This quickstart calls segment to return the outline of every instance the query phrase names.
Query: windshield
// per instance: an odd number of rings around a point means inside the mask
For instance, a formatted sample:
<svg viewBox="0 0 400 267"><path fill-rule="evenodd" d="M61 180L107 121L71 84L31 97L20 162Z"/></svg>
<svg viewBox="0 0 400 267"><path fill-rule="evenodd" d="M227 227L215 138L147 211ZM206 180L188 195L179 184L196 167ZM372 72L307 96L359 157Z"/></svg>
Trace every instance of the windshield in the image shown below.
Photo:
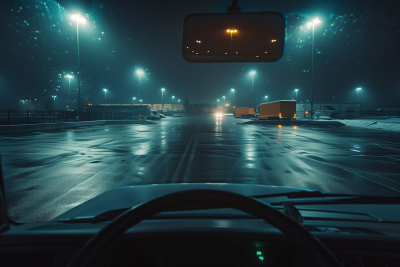
<svg viewBox="0 0 400 267"><path fill-rule="evenodd" d="M154 184L185 183L230 183L281 186L344 194L376 196L400 196L400 120L399 61L400 13L394 0L372 1L239 1L242 12L278 11L286 18L284 56L276 63L187 63L182 56L182 24L186 16L193 13L225 13L233 1L120 1L92 0L88 5L63 7L64 1L15 0L1 1L0 128L1 156L9 217L16 222L39 222L48 221L94 197L118 187ZM226 43L235 49L235 39L240 39L240 32L226 33ZM188 48L195 55L197 49L203 51L201 39Z"/></svg>

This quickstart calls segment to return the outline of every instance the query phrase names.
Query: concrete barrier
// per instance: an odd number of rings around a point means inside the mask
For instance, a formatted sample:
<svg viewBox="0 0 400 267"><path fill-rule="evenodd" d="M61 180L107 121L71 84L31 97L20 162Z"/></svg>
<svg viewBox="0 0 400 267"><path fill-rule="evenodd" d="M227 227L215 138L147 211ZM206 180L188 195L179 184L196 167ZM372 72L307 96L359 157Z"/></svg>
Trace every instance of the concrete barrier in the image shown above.
<svg viewBox="0 0 400 267"><path fill-rule="evenodd" d="M277 120L250 120L240 123L241 124L250 124L271 125L289 125L293 126L312 125L322 125L339 126L343 126L345 125L338 121L311 121L291 120L285 120L281 121Z"/></svg>

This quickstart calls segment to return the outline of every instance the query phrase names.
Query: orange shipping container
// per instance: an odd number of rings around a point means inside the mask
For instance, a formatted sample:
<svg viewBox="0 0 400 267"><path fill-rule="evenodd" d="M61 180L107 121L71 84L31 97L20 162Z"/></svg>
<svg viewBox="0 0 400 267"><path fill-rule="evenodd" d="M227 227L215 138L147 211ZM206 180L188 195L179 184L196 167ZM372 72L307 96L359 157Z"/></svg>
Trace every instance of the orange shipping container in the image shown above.
<svg viewBox="0 0 400 267"><path fill-rule="evenodd" d="M282 101L277 101L265 103L260 104L257 108L256 111L256 119L262 120L271 119L292 119L296 118L296 101L288 100L280 100Z"/></svg>
<svg viewBox="0 0 400 267"><path fill-rule="evenodd" d="M238 118L248 118L252 116L254 116L254 108L252 107L240 107L242 108L237 108L235 111L235 117Z"/></svg>

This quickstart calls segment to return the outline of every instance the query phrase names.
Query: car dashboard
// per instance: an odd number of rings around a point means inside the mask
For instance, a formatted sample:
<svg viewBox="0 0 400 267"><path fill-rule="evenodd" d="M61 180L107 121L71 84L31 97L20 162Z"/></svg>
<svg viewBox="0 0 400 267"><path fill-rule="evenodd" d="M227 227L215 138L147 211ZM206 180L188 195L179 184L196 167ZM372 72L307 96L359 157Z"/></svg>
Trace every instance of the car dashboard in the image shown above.
<svg viewBox="0 0 400 267"><path fill-rule="evenodd" d="M99 256L97 266L209 266L311 266L312 262L300 248L273 226L257 218L168 218L156 217L144 221L131 228L115 244L111 244L107 253ZM0 256L4 267L13 266L66 266L86 242L110 222L54 222L17 225L11 225L10 230L2 234L0 240ZM337 256L344 266L400 266L400 228L398 223L376 222L361 222L318 220L306 220L303 225Z"/></svg>

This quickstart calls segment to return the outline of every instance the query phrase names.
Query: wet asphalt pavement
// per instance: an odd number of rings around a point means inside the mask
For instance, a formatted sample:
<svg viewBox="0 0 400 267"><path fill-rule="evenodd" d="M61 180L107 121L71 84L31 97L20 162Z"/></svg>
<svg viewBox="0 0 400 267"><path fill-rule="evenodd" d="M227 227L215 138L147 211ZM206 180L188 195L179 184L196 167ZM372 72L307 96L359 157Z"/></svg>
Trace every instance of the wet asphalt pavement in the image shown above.
<svg viewBox="0 0 400 267"><path fill-rule="evenodd" d="M159 183L247 183L297 187L339 193L392 196L400 196L400 139L397 132L370 130L345 126L289 126L240 124L243 120L228 116L217 118L210 115L186 117L169 117L153 124L140 125L136 124L108 125L59 131L21 134L0 137L0 142L8 208L10 218L19 222L32 222L47 221L84 202L115 187Z"/></svg>

